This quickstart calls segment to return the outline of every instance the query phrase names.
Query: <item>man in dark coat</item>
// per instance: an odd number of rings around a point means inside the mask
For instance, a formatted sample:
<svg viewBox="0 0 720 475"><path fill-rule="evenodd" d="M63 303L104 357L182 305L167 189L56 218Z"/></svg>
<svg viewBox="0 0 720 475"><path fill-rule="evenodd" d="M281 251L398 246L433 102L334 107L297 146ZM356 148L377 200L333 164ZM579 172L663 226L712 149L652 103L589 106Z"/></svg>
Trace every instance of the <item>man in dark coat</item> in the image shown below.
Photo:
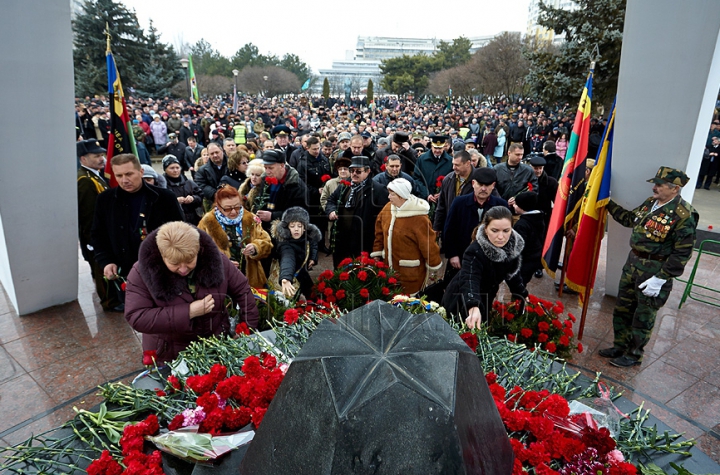
<svg viewBox="0 0 720 475"><path fill-rule="evenodd" d="M527 286L533 276L537 271L542 269L541 259L545 233L545 226L542 212L538 208L538 195L535 191L521 193L515 197L514 210L520 217L513 227L514 230L523 237L525 244L521 254L522 260L520 271L524 286Z"/></svg>
<svg viewBox="0 0 720 475"><path fill-rule="evenodd" d="M297 170L301 180L305 183L308 192L307 201L310 222L319 228L321 235L321 239L319 247L322 252L329 253L329 249L325 245L325 232L328 226L327 217L320 207L320 197L325 181L322 180L324 176L330 179L331 175L331 170L328 160L320 151L320 143L318 138L310 135L306 142L307 149L302 154L298 163Z"/></svg>
<svg viewBox="0 0 720 475"><path fill-rule="evenodd" d="M205 210L208 211L212 206L215 194L223 176L228 174L227 160L221 147L218 143L212 142L208 146L208 154L209 158L208 162L199 169L195 175L195 181L202 191L203 203Z"/></svg>
<svg viewBox="0 0 720 475"><path fill-rule="evenodd" d="M548 229L550 220L552 214L552 210L558 187L558 181L554 178L548 175L545 169L546 162L545 158L538 155L532 155L528 161L529 165L533 168L534 173L538 180L538 208L543 214L543 218L546 230ZM543 272L541 272L535 276L540 278Z"/></svg>
<svg viewBox="0 0 720 475"><path fill-rule="evenodd" d="M204 147L200 145L194 136L190 136L188 139L188 145L185 149L185 154L181 157L177 157L182 168L183 173L189 170L194 178L196 172L194 165L198 158L199 158Z"/></svg>
<svg viewBox="0 0 720 475"><path fill-rule="evenodd" d="M96 139L78 141L76 147L81 166L77 172L79 240L83 257L89 264L96 288L97 293L105 310L111 310L120 304L114 293L109 292L103 278L103 268L96 262L92 245L91 232L98 195L108 189L108 184L102 176L102 172L105 168L105 156L106 150L102 148Z"/></svg>
<svg viewBox="0 0 720 475"><path fill-rule="evenodd" d="M183 157L185 152L186 144L178 141L177 133L170 133L168 136L168 143L162 146L157 149L159 155L164 155L169 154L173 155L177 157Z"/></svg>
<svg viewBox="0 0 720 475"><path fill-rule="evenodd" d="M563 158L556 154L556 145L554 141L546 141L543 146L543 154L546 162L545 171L548 175L558 181L561 174L564 163Z"/></svg>
<svg viewBox="0 0 720 475"><path fill-rule="evenodd" d="M420 156L417 161L413 176L413 178L423 184L428 189L428 193L427 201L431 203L437 203L440 194L435 185L439 176L447 176L452 170L452 158L445 150L445 148L448 137L436 135L431 138L431 149Z"/></svg>
<svg viewBox="0 0 720 475"><path fill-rule="evenodd" d="M335 246L333 254L333 263L336 268L343 259L359 257L361 252L371 253L374 244L375 222L380 211L380 185L375 184L370 175L370 158L363 156L352 157L352 162L350 166L351 174L351 185L338 187L329 198L325 210L330 221L337 221L336 226Z"/></svg>
<svg viewBox="0 0 720 475"><path fill-rule="evenodd" d="M286 125L278 125L272 128L272 134L275 140L275 149L280 150L285 156L284 164L288 162L296 148L294 145L290 144L290 139L291 129Z"/></svg>
<svg viewBox="0 0 720 475"><path fill-rule="evenodd" d="M471 178L473 193L457 196L450 207L443 232L443 244L445 255L448 261L445 277L447 283L461 268L463 254L473 239L472 232L480 222L485 211L495 206L505 206L509 208L507 201L492 193L496 184L497 177L493 168L478 168L473 171Z"/></svg>
<svg viewBox="0 0 720 475"><path fill-rule="evenodd" d="M412 188L411 193L419 198L425 199L428 193L424 186L415 181L409 174L401 171L402 167L402 160L398 155L392 154L387 157L385 171L373 177L373 181L381 187L380 192L380 199L379 203L382 208L389 200L388 195L387 185L397 178L404 178L411 184Z"/></svg>
<svg viewBox="0 0 720 475"><path fill-rule="evenodd" d="M293 206L300 206L307 209L307 203L306 199L307 193L306 186L295 169L286 164L285 154L276 148L263 152L262 159L265 170L264 179L258 186L258 192L254 199L252 212L260 218L264 229L270 233L272 221L282 218L284 211ZM277 184L269 183L277 180Z"/></svg>
<svg viewBox="0 0 720 475"><path fill-rule="evenodd" d="M140 245L147 235L167 222L182 221L184 217L175 195L170 191L150 185L143 180L143 172L138 158L131 154L121 154L111 158L112 169L119 186L105 191L98 196L91 233L91 237L97 263L103 268L103 276L109 280L114 280L119 276L126 277L137 260ZM117 306L114 310L121 311Z"/></svg>
<svg viewBox="0 0 720 475"><path fill-rule="evenodd" d="M474 170L469 152L463 150L455 153L452 162L453 171L446 176L442 182L439 198L433 221L433 228L440 236L444 229L447 213L456 196L473 193L473 189L470 176Z"/></svg>

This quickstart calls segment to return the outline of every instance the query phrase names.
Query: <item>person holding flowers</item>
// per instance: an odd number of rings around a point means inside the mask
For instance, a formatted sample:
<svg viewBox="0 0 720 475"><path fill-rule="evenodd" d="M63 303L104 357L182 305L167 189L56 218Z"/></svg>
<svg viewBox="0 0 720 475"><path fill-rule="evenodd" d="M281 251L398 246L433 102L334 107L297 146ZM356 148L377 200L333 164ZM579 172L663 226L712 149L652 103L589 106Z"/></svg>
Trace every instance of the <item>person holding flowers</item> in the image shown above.
<svg viewBox="0 0 720 475"><path fill-rule="evenodd" d="M294 283L296 279L301 293L308 299L312 291L313 281L308 272L318 262L318 244L322 239L322 235L317 226L311 224L308 212L301 207L292 207L285 211L282 219L273 223L272 234L278 244L277 249L278 261L271 268L270 279L271 283L278 286L286 297L292 298L298 290Z"/></svg>
<svg viewBox="0 0 720 475"><path fill-rule="evenodd" d="M511 199L520 193L526 191L538 190L538 179L535 175L533 168L526 164L521 163L524 153L523 145L518 143L514 143L509 146L507 162L501 163L494 167L497 175L497 183L496 187L502 198L508 201L512 205Z"/></svg>
<svg viewBox="0 0 720 475"><path fill-rule="evenodd" d="M460 316L471 329L478 327L482 320L488 317L501 283L505 280L513 295L522 297L522 303L528 295L520 274L521 254L525 244L523 239L512 227L512 214L506 206L496 206L485 212L475 238L465 252L460 272L449 283L441 304L451 313Z"/></svg>
<svg viewBox="0 0 720 475"><path fill-rule="evenodd" d="M231 299L239 308L240 321L253 328L258 325L258 311L247 279L227 257L220 252L210 236L187 223L177 221L166 224L149 234L140 247L139 258L128 275L126 291L125 318L133 329L143 334L142 343L143 351L155 351L157 364L174 360L190 343L200 338L230 333L230 326L227 299Z"/></svg>
<svg viewBox="0 0 720 475"><path fill-rule="evenodd" d="M422 289L427 279L432 279L442 266L439 247L436 241L436 235L428 218L429 205L427 201L412 195L412 185L405 178L396 178L387 185L389 201L379 214L375 224L375 239L371 257L383 257L390 268L396 270L398 280L403 289L403 293L410 295L414 294Z"/></svg>
<svg viewBox="0 0 720 475"><path fill-rule="evenodd" d="M238 268L245 274L252 287L257 288L264 288L267 281L266 275L260 261L270 255L273 247L269 234L263 229L258 218L251 212L243 208L241 198L237 189L228 185L224 185L215 193L215 207L203 216L197 227L209 234L217 246L232 262Z"/></svg>

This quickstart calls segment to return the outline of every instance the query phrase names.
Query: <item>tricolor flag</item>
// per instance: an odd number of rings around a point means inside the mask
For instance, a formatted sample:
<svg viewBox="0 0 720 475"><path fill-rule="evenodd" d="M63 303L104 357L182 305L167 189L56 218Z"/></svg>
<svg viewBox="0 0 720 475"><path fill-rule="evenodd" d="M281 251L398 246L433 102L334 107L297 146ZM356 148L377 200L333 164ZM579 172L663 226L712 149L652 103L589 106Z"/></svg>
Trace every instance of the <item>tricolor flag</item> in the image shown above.
<svg viewBox="0 0 720 475"><path fill-rule="evenodd" d="M574 243L568 262L566 274L566 282L569 287L579 292L582 300L587 289L593 290L601 242L605 232L606 212L605 208L610 198L610 188L615 111L615 104L613 104L611 114L604 133L602 145L598 153L595 166L589 179L587 186L578 228Z"/></svg>
<svg viewBox="0 0 720 475"><path fill-rule="evenodd" d="M199 103L199 95L196 78L193 67L192 58L190 54L188 54L188 73L190 78L191 90L191 101L194 103Z"/></svg>
<svg viewBox="0 0 720 475"><path fill-rule="evenodd" d="M577 217L582 200L582 188L585 178L585 164L588 148L592 99L592 86L594 62L590 70L579 104L564 163L549 225L543 249L543 265L549 274L554 277L558 266L567 223Z"/></svg>
<svg viewBox="0 0 720 475"><path fill-rule="evenodd" d="M108 93L110 105L110 133L108 138L107 155L107 160L104 174L110 186L117 187L117 182L113 173L111 163L112 157L124 153L131 153L137 156L137 151L136 147L119 74L110 47L110 38L108 34L107 45L106 58L108 78Z"/></svg>

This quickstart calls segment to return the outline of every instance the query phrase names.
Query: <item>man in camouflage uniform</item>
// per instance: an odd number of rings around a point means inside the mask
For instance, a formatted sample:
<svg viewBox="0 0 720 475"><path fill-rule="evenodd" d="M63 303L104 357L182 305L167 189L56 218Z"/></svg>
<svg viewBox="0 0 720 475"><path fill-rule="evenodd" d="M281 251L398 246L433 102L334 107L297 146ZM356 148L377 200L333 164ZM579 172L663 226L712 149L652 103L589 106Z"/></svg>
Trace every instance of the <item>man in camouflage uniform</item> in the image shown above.
<svg viewBox="0 0 720 475"><path fill-rule="evenodd" d="M613 313L614 347L599 350L600 356L610 358L612 366L629 367L641 364L644 348L650 338L658 310L664 305L672 288L672 278L681 276L685 266L691 256L699 217L695 209L680 196L681 188L687 184L689 178L683 171L667 167L660 167L655 177L647 181L653 183L653 196L630 212L611 200L607 208L612 217L623 226L633 228L630 241L631 251L623 268L616 305Z"/></svg>

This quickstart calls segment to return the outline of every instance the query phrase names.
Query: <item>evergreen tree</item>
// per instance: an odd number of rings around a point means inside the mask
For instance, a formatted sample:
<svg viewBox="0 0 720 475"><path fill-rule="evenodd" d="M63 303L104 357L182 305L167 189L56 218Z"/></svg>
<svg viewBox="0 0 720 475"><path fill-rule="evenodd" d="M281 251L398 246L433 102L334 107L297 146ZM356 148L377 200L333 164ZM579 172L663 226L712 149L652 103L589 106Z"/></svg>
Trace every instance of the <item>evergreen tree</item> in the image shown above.
<svg viewBox="0 0 720 475"><path fill-rule="evenodd" d="M214 50L210 44L206 40L202 39L189 48L193 59L193 65L196 75L201 75L213 76L217 75L231 77L233 66L229 59L221 55L218 51Z"/></svg>
<svg viewBox="0 0 720 475"><path fill-rule="evenodd" d="M297 55L288 53L284 55L278 66L296 75L302 85L311 75L311 71L307 64L300 60L300 59Z"/></svg>
<svg viewBox="0 0 720 475"><path fill-rule="evenodd" d="M105 32L107 23L111 36L111 48L124 87L137 85L139 69L146 59L146 41L135 14L127 9L123 4L110 0L85 0L72 25L74 36L74 48L73 55L75 75L78 79L75 92L80 96L107 93L106 53L107 45ZM97 74L97 71L105 71L105 74Z"/></svg>
<svg viewBox="0 0 720 475"><path fill-rule="evenodd" d="M183 79L184 75L179 59L173 47L160 42L159 35L151 20L147 38L147 59L142 65L142 70L139 74L136 89L141 96L156 97L163 97L171 94L171 88L177 82Z"/></svg>
<svg viewBox="0 0 720 475"><path fill-rule="evenodd" d="M325 77L323 83L322 95L325 100L329 99L330 93L330 86L329 81L327 77Z"/></svg>
<svg viewBox="0 0 720 475"><path fill-rule="evenodd" d="M529 52L528 57L532 64L527 80L531 88L531 94L547 103L558 101L574 103L578 100L585 82L591 61L595 59L593 51L597 45L601 56L596 64L593 87L593 102L609 106L616 94L626 5L626 0L575 0L579 8L573 11L558 9L548 6L541 2L538 23L544 27L553 29L556 34L565 34L565 41L557 47L550 45L543 45Z"/></svg>
<svg viewBox="0 0 720 475"><path fill-rule="evenodd" d="M462 36L455 39L450 43L441 40L438 45L438 50L435 54L442 63L442 68L445 69L461 65L467 62L471 58L470 49L473 43L467 38Z"/></svg>
<svg viewBox="0 0 720 475"><path fill-rule="evenodd" d="M368 80L367 90L366 97L367 95L367 100L368 104L372 102L374 98L374 85L372 79Z"/></svg>

